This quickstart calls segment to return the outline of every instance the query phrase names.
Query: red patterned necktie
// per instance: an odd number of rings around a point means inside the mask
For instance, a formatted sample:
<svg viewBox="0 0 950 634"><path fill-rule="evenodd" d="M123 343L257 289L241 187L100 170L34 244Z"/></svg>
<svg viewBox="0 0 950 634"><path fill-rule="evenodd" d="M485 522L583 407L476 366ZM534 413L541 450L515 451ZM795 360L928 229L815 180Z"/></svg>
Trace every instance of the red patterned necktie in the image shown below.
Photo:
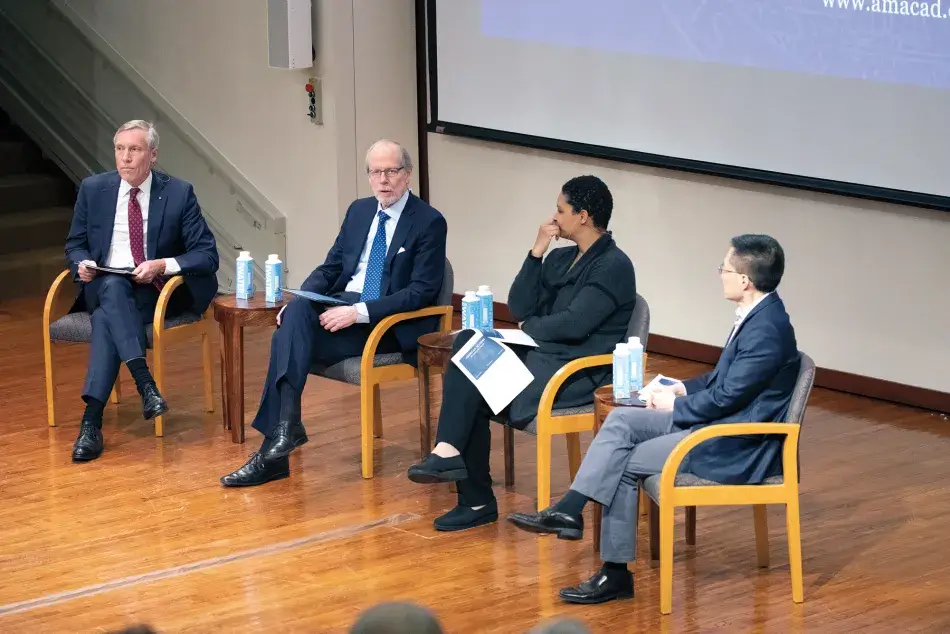
<svg viewBox="0 0 950 634"><path fill-rule="evenodd" d="M129 193L128 216L128 223L130 246L135 267L145 261L144 238L144 226L140 204L137 199L137 195L141 190L138 188L132 188ZM164 285L164 281L157 276L152 283L160 292Z"/></svg>

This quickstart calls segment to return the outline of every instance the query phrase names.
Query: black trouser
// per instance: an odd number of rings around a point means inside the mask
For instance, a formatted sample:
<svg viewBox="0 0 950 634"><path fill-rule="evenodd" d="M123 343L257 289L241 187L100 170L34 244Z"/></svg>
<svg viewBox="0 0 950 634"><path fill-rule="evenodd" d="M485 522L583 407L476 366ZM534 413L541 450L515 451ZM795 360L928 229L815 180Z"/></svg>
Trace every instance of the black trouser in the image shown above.
<svg viewBox="0 0 950 634"><path fill-rule="evenodd" d="M281 325L273 335L267 375L260 405L252 426L268 437L278 422L280 411L279 381L285 380L298 394L302 393L312 366L316 365L328 367L351 357L360 357L372 330L372 324L358 324L333 332L324 329L319 320L320 315L327 307L299 297L288 304L281 317ZM377 349L377 353L398 352L398 345L391 331L384 336ZM341 299L354 302L359 301L359 295L354 293L343 293Z"/></svg>
<svg viewBox="0 0 950 634"><path fill-rule="evenodd" d="M490 428L492 411L473 383L450 360L443 374L442 403L435 443L445 442L455 447L461 454L468 472L468 478L457 483L459 505L471 507L480 506L491 502L494 498L490 468L491 432ZM453 356L474 335L473 331L463 331L457 337L453 347ZM507 408L499 414L507 415Z"/></svg>
<svg viewBox="0 0 950 634"><path fill-rule="evenodd" d="M89 361L83 391L83 398L91 397L103 402L107 401L117 378L122 363L135 358L145 357L147 345L146 325L152 321L159 294L157 288L151 284L136 284L129 278L121 275L100 273L97 277L84 285L83 292L87 311L91 313L92 335Z"/></svg>

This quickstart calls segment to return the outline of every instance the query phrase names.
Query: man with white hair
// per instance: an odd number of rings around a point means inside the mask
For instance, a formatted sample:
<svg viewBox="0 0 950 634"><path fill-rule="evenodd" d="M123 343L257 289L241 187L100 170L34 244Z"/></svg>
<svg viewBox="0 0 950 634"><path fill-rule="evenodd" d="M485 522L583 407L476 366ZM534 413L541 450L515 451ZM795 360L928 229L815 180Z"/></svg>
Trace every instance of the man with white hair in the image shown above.
<svg viewBox="0 0 950 634"><path fill-rule="evenodd" d="M356 200L349 206L339 233L323 264L317 267L302 285L302 289L343 300L345 305L330 308L299 297L284 307L278 315L278 330L274 333L264 392L253 426L265 436L260 449L238 470L221 478L224 487L254 486L289 476L289 454L308 440L301 418L301 395L312 365L328 367L350 357L360 357L374 325L387 316L435 305L444 278L447 225L442 214L409 191L412 172L411 156L400 144L387 140L374 142L366 154L366 170L374 196ZM438 329L438 317L409 320L397 324L379 341L378 353L414 354L419 336Z"/></svg>
<svg viewBox="0 0 950 634"><path fill-rule="evenodd" d="M123 362L127 367L142 398L145 420L164 414L169 408L159 391L146 363L146 324L151 324L161 288L169 276L182 275L185 282L170 299L169 316L188 310L202 314L217 292L216 272L220 263L215 240L203 217L191 184L153 169L157 159L159 136L152 123L135 119L120 126L114 136L116 171L90 176L81 182L65 248L66 264L82 285L72 310L91 312L92 334L90 356L82 397L86 405L72 456L77 463L97 459L103 451L102 413ZM104 272L99 266L124 272Z"/></svg>

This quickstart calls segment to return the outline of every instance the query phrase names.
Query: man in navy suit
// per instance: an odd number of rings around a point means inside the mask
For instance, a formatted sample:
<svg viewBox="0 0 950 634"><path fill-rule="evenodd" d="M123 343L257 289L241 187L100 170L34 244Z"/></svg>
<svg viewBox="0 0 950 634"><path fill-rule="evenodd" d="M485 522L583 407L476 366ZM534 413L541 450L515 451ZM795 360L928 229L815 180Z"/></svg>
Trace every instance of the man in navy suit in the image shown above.
<svg viewBox="0 0 950 634"><path fill-rule="evenodd" d="M582 508L591 499L604 505L600 552L604 566L588 580L559 592L562 599L574 603L596 603L633 596L633 579L626 562L635 561L639 479L660 473L670 453L685 436L707 425L738 422L780 422L786 419L800 364L794 331L783 303L776 291L784 271L784 253L778 242L765 234L736 236L719 270L725 297L737 304L737 317L715 369L710 373L652 391L646 396L646 408L617 408L609 415L588 450L570 490L557 503L537 514L512 514L508 520L526 531L557 534L561 539L580 539L583 532ZM696 447L683 462L683 469L702 478L726 484L755 484L781 472L782 440L765 437L734 437L710 440Z"/></svg>
<svg viewBox="0 0 950 634"><path fill-rule="evenodd" d="M82 284L72 311L91 312L92 330L90 357L82 396L86 404L78 437L73 448L74 462L98 459L103 449L102 420L104 405L117 378L121 363L126 363L143 401L143 417L149 420L166 412L168 408L146 364L146 325L152 321L160 290L168 276L184 275L185 285L170 300L169 310L172 315L187 310L202 314L218 290L215 274L219 261L214 237L203 218L191 184L151 169L157 158L159 135L150 122L135 120L122 125L113 137L117 171L87 177L80 186L65 249L66 264ZM100 271L93 266L125 270L129 275Z"/></svg>
<svg viewBox="0 0 950 634"><path fill-rule="evenodd" d="M270 360L262 399L253 426L265 436L260 449L238 470L221 478L224 486L253 486L289 476L289 453L309 440L301 419L301 395L312 365L328 367L350 357L359 357L374 326L387 315L421 309L436 303L444 278L447 225L441 213L409 192L413 164L409 153L396 142L381 139L366 152L366 169L374 196L354 201L347 211L339 233L323 264L316 268L302 285L302 289L344 300L347 305L329 308L299 297L283 308L278 316L278 328L273 336ZM401 322L385 335L378 348L379 353L395 352L414 353L419 336L438 329L438 317Z"/></svg>

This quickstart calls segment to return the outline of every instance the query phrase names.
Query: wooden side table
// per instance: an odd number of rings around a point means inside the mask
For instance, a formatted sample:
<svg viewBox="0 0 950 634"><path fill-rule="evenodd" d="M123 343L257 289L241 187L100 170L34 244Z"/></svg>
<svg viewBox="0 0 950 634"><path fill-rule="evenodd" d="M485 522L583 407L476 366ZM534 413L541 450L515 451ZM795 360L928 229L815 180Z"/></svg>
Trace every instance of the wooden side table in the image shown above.
<svg viewBox="0 0 950 634"><path fill-rule="evenodd" d="M430 392L430 372L432 367L445 368L450 361L452 348L459 331L454 331L447 333L437 332L424 335L418 339L418 349L417 353L418 365L419 412L420 422L420 444L421 458L425 459L432 447Z"/></svg>
<svg viewBox="0 0 950 634"><path fill-rule="evenodd" d="M614 400L612 385L606 385L595 390L594 395L594 435L596 436L608 415L617 407L634 407L618 403ZM600 538L602 519L602 505L596 502L592 502L593 524L593 545L595 553L599 553L600 545ZM640 489L640 504L639 515L642 516L646 514L643 491ZM651 380L645 377L644 384Z"/></svg>
<svg viewBox="0 0 950 634"><path fill-rule="evenodd" d="M244 359L243 328L248 327L276 326L276 316L288 300L275 303L265 303L263 293L259 293L249 300L238 300L235 295L217 296L213 302L213 312L215 321L219 322L222 386L223 427L231 430L232 442L243 443L245 439L244 412Z"/></svg>

